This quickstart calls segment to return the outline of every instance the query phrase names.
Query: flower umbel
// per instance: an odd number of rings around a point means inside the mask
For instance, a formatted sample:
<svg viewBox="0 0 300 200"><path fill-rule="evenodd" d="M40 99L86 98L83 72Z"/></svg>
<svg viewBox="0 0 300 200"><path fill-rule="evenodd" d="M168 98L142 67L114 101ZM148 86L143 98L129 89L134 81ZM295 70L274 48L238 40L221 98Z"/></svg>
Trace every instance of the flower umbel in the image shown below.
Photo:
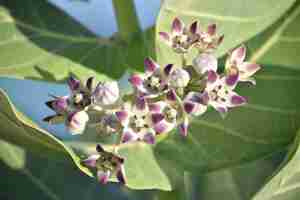
<svg viewBox="0 0 300 200"><path fill-rule="evenodd" d="M172 64L172 60L162 67L151 58L146 58L144 62L145 72L132 74L128 80L133 92L124 94L119 89L118 81L100 82L95 85L95 80L92 76L84 82L71 76L67 81L71 94L64 96L58 96L50 95L53 99L45 103L55 114L47 117L43 120L52 124L64 123L72 134L82 134L87 127L94 127L98 137L109 137L113 135L116 139L114 143L114 152L116 152L119 146L125 143L142 142L154 145L159 137L165 134L172 134L172 130L178 129L181 136L188 137L189 125L193 118L202 116L212 107L223 117L227 116L230 110L236 107L242 106L247 103L246 97L241 96L235 91L238 85L247 82L255 84L254 74L261 68L258 64L246 61L246 47L243 45L231 51L226 61L224 70L218 67L219 63L215 51L221 44L224 37L217 34L217 24L209 24L205 31L196 21L191 23L187 28L180 19L176 18L171 23L171 32L158 32L161 38L181 59L181 64ZM121 184L126 184L124 165L125 158L104 150L101 145L97 145L97 154L90 155L82 162L87 166L96 169L99 182L104 184L108 182L111 176L116 176ZM195 51L199 53L194 56ZM189 57L192 52L193 57Z"/></svg>

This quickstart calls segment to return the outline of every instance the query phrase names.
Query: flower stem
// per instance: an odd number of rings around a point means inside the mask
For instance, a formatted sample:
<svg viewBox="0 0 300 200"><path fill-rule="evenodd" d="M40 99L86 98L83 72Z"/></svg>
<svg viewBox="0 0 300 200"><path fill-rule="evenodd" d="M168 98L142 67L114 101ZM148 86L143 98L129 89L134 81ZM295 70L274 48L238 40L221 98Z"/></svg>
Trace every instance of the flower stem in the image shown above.
<svg viewBox="0 0 300 200"><path fill-rule="evenodd" d="M187 63L186 54L182 53L181 56L182 63L182 67L186 67L187 65Z"/></svg>
<svg viewBox="0 0 300 200"><path fill-rule="evenodd" d="M114 8L118 26L120 37L124 40L128 40L132 34L140 31L140 29L137 16L135 10L134 1L132 0L112 0Z"/></svg>

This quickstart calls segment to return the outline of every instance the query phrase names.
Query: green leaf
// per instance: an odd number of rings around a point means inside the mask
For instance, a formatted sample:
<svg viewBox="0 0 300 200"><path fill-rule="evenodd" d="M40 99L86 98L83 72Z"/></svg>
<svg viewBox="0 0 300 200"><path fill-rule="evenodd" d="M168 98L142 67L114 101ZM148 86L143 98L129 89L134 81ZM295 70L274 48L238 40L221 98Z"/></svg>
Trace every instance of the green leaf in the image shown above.
<svg viewBox="0 0 300 200"><path fill-rule="evenodd" d="M43 158L28 152L25 155L25 167L16 171L16 170L7 167L0 162L0 173L3 178L0 181L0 185L5 189L0 192L1 199L36 199L36 197L41 200L57 200L70 199L79 200L77 199L85 200L98 198L99 199L113 200L122 199L127 199L136 200L140 199L151 200L156 191L142 191L132 190L117 184L100 185L96 180L82 175L77 169L63 162L58 162L58 160L47 158ZM14 157L18 155L15 151Z"/></svg>
<svg viewBox="0 0 300 200"><path fill-rule="evenodd" d="M228 50L249 39L265 29L277 20L294 4L295 0L280 0L275 3L271 0L254 0L250 1L244 0L239 1L233 0L216 0L204 1L188 0L184 1L178 0L166 0L163 4L158 18L157 27L157 32L164 31L170 31L172 21L176 16L183 20L185 24L189 24L195 20L199 21L204 29L208 23L216 23L218 28L218 33L226 35L225 36L224 40L217 53L219 55L225 54ZM180 63L178 58L173 51L165 45L157 35L156 41L157 51L157 58L159 62L164 64L171 63ZM187 58L191 61L191 55Z"/></svg>
<svg viewBox="0 0 300 200"><path fill-rule="evenodd" d="M137 33L132 35L128 41L122 41L117 34L110 38L104 38L95 36L78 23L45 0L38 1L28 0L22 1L13 0L0 2L0 37L1 41L0 46L0 76L5 76L32 79L40 79L50 81L61 81L67 78L70 73L83 77L92 76L96 76L101 79L118 79L128 70L140 70L143 65L143 60L145 56L149 55L153 56L153 35L154 37L153 29L149 29L146 33Z"/></svg>
<svg viewBox="0 0 300 200"><path fill-rule="evenodd" d="M7 142L3 140L0 140L0 160L1 160L6 164L13 169L20 169L24 168L26 160L25 150L17 146Z"/></svg>
<svg viewBox="0 0 300 200"><path fill-rule="evenodd" d="M251 52L253 52L250 58L251 60L256 61L262 64L277 65L292 68L298 68L300 64L300 59L298 55L300 48L300 29L299 25L300 15L300 1L297 1L294 7L288 12L277 22L265 31L254 38L248 42L248 46Z"/></svg>
<svg viewBox="0 0 300 200"><path fill-rule="evenodd" d="M297 137L293 146L291 147L290 151L285 160L281 165L281 166L273 176L266 184L253 198L255 200L270 200L268 199L277 200L294 200L299 198L300 192L299 186L300 182L300 167L299 169L300 163L300 131L298 131Z"/></svg>

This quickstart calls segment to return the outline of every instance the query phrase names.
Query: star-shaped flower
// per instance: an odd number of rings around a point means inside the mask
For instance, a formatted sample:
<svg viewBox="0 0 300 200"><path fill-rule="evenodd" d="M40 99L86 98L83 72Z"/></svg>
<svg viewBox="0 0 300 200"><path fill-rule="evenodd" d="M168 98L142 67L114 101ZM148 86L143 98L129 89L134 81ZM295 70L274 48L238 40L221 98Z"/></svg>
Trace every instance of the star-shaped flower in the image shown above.
<svg viewBox="0 0 300 200"><path fill-rule="evenodd" d="M113 153L104 150L102 146L98 145L97 145L96 149L98 153L96 154L91 155L86 159L82 161L85 165L89 167L96 168L97 170L97 174L98 180L101 184L105 184L108 183L109 179L112 175L115 175L120 183L125 184L126 184L126 179L124 165L125 159Z"/></svg>
<svg viewBox="0 0 300 200"><path fill-rule="evenodd" d="M225 68L227 76L238 76L238 80L244 82L249 82L253 84L255 84L256 83L255 79L251 77L254 74L261 68L258 64L250 62L245 61L246 55L246 48L243 44L241 46L232 51L229 56L226 62Z"/></svg>

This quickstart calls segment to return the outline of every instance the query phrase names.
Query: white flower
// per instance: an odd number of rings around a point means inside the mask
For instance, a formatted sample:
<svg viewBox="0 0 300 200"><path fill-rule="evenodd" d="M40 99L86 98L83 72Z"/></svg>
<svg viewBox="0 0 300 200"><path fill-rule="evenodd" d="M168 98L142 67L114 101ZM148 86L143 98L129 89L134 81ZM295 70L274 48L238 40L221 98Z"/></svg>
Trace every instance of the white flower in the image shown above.
<svg viewBox="0 0 300 200"><path fill-rule="evenodd" d="M193 66L196 72L201 75L210 70L217 71L218 66L218 62L216 57L213 54L209 53L201 53L195 58L194 58L193 62Z"/></svg>
<svg viewBox="0 0 300 200"><path fill-rule="evenodd" d="M177 68L172 71L169 78L171 86L175 87L176 88L183 88L187 86L190 80L190 76L188 72L186 70L179 68Z"/></svg>
<svg viewBox="0 0 300 200"><path fill-rule="evenodd" d="M88 114L84 111L80 111L76 112L73 112L68 115L66 122L67 127L71 133L75 135L78 134L82 134L85 129L86 125L87 121L88 123L89 118Z"/></svg>
<svg viewBox="0 0 300 200"><path fill-rule="evenodd" d="M101 106L105 106L114 104L119 98L119 90L118 83L115 81L111 81L113 82L103 82L98 84L92 96L93 102L95 104Z"/></svg>

